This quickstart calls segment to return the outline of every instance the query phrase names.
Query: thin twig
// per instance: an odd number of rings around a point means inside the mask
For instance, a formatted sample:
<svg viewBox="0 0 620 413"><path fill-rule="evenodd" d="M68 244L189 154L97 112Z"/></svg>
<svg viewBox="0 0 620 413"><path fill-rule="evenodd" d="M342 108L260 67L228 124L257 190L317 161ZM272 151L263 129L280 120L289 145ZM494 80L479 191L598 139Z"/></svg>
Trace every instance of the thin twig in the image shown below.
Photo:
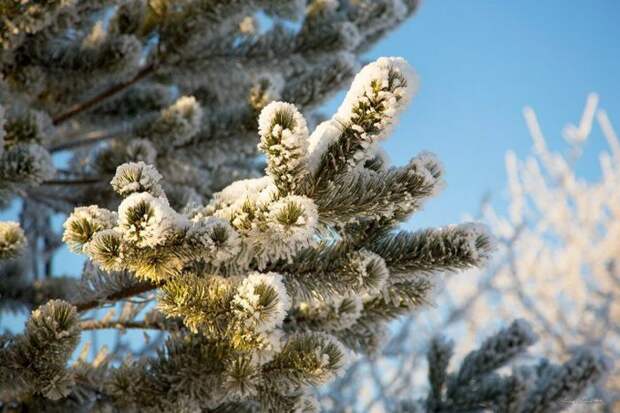
<svg viewBox="0 0 620 413"><path fill-rule="evenodd" d="M141 115L129 122L123 122L115 127L91 131L82 135L76 134L67 137L63 142L51 146L47 149L52 153L87 145L92 145L104 141L117 138L126 135L130 134L138 127L153 120L159 114L150 114L146 115Z"/></svg>
<svg viewBox="0 0 620 413"><path fill-rule="evenodd" d="M101 93L83 102L77 104L68 109L67 111L53 118L53 124L57 126L78 114L94 107L111 97L133 85L153 73L157 67L155 63L150 63L139 71L133 78L115 85Z"/></svg>
<svg viewBox="0 0 620 413"><path fill-rule="evenodd" d="M78 312L84 312L98 307L106 303L117 301L137 295L159 288L163 283L158 283L144 282L146 283L137 284L111 294L100 299L95 299L88 301L74 304Z"/></svg>
<svg viewBox="0 0 620 413"><path fill-rule="evenodd" d="M106 140L115 138L119 136L125 132L125 130L118 130L120 131L110 132L106 131L104 132L100 131L92 132L86 135L82 138L77 140L64 142L56 145L54 145L48 148L49 152L53 153L85 145L90 145Z"/></svg>
<svg viewBox="0 0 620 413"><path fill-rule="evenodd" d="M41 184L46 185L62 186L67 185L82 185L98 183L102 183L104 181L100 178L96 177L92 178L68 179L52 180L45 181Z"/></svg>
<svg viewBox="0 0 620 413"><path fill-rule="evenodd" d="M151 323L144 321L122 321L114 320L110 321L96 320L87 320L79 322L80 327L82 331L89 330L114 329L124 330L122 329L139 329L164 330L166 329L164 325L160 323Z"/></svg>

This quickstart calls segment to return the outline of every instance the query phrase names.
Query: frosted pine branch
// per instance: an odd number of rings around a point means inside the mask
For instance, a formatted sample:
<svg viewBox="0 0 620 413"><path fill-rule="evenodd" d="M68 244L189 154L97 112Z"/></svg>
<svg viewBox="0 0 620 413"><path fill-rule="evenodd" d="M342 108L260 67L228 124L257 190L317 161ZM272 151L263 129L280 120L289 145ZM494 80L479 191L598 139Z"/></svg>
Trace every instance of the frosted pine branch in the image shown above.
<svg viewBox="0 0 620 413"><path fill-rule="evenodd" d="M37 411L319 411L314 392L346 371L353 353L377 354L385 341L389 322L412 315L432 303L441 273L484 265L494 248L485 228L472 224L408 233L397 228L443 186L443 170L437 158L424 152L403 166L391 166L380 149L417 88L417 77L402 58L381 58L360 69L363 52L416 10L417 1L186 0L54 1L44 5L12 1L0 6L0 192L2 205L19 208L20 225L0 223L0 310L17 311L35 309L22 334L6 335L0 348L0 408ZM434 359L441 361L433 374L435 407L446 406L458 399L472 407L493 399L503 406L515 405L508 393L523 388L521 380L497 379L492 371L516 355L529 341L519 335L521 324L494 338L451 379L445 373L448 357L437 344ZM338 111L324 123L314 109L353 81ZM88 260L83 268L67 268L66 278L56 275L63 245ZM574 374L584 385L590 383L590 358L575 361L588 372ZM128 339L126 330L148 330L143 344ZM92 337L92 353L86 344L76 358L72 354L84 337ZM111 338L112 348L99 345L98 333ZM497 357L490 361L483 358L490 348ZM66 217L62 231L57 226L58 216Z"/></svg>

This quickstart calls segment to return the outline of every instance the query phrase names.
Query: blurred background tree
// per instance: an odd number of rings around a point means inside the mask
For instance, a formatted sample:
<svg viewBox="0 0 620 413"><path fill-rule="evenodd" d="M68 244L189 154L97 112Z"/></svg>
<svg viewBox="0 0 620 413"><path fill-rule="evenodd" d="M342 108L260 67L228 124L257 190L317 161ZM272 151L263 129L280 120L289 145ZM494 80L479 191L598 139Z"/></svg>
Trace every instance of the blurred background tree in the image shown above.
<svg viewBox="0 0 620 413"><path fill-rule="evenodd" d="M366 410L384 411L395 398L408 396L411 388L426 382L426 377L412 368L425 363L426 351L424 336L429 337L439 332L457 338L464 347L476 345L486 334L514 317L523 317L532 321L534 331L543 338L532 348L531 357L548 357L564 360L567 354L581 347L597 347L612 360L620 358L620 310L618 305L620 292L620 274L618 270L620 255L620 142L606 111L599 107L599 95L589 94L580 121L566 125L561 134L567 146L563 151L550 151L533 108L526 107L523 112L533 144L533 153L522 161L511 151L506 154L509 201L507 205L485 201L480 216L488 224L499 241L500 249L485 271L446 277L444 291L437 296L436 303L439 311L429 310L395 325L394 336L386 347L382 356L375 360L359 359L349 373L334 386L337 397L327 391L324 402L354 403L362 399ZM620 391L617 365L608 378L583 399L582 403L567 404L573 411L614 412L620 407ZM601 174L598 180L589 180L579 176L574 165L583 154L584 146L593 134L606 141L608 149L599 153Z"/></svg>

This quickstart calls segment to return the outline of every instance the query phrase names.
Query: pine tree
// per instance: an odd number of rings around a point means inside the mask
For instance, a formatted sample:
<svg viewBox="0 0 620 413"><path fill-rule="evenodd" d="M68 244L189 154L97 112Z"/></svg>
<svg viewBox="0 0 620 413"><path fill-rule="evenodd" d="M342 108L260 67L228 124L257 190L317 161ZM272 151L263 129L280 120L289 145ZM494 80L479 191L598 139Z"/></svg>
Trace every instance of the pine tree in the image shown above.
<svg viewBox="0 0 620 413"><path fill-rule="evenodd" d="M1 120L0 189L4 205L19 197L21 225L11 222L0 224L1 308L33 310L22 334L3 336L0 347L0 406L6 411L315 411L318 407L311 390L345 371L352 353L373 353L380 347L389 322L430 302L438 273L481 266L493 251L493 239L481 225L467 224L409 232L397 228L443 186L443 169L433 154L421 153L404 166L390 167L379 149L418 85L416 77L403 58L381 58L361 68L337 112L325 121L313 110L357 73L360 54L415 10L416 1L257 0L253 1L190 0L60 1L44 2L10 0L0 5ZM548 411L563 397L577 394L604 372L604 362L589 352L561 367L539 368L531 389L514 376L499 377L495 372L531 344L533 337L524 323L518 321L470 355L456 375L446 376L449 347L437 341L431 349L433 392L424 408L433 411L473 410L497 405L517 388L528 388L507 400L516 412ZM107 329L162 331L166 342L134 359L99 351L93 360L86 351L72 361L83 331ZM88 259L80 278L53 276L53 255L63 243ZM120 314L91 311L126 301ZM67 215L61 235L52 222L57 213ZM262 31L256 27L268 21L273 25ZM415 408L403 401L401 409Z"/></svg>

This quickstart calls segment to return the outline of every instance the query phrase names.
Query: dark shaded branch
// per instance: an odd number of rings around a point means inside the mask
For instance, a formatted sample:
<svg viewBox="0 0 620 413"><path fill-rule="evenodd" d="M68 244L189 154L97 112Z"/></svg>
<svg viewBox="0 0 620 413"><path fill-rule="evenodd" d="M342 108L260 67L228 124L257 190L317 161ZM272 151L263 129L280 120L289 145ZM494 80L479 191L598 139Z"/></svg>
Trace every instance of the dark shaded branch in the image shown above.
<svg viewBox="0 0 620 413"><path fill-rule="evenodd" d="M86 185L100 183L104 181L100 178L83 178L79 179L67 179L53 180L43 181L43 185L63 186L68 185Z"/></svg>
<svg viewBox="0 0 620 413"><path fill-rule="evenodd" d="M162 286L162 282L158 283L144 282L146 283L137 284L104 297L80 303L73 303L79 312L84 312L95 308L107 302L111 302L120 300L144 293L158 288Z"/></svg>
<svg viewBox="0 0 620 413"><path fill-rule="evenodd" d="M139 71L134 77L126 81L113 86L100 94L90 99L75 105L70 108L65 112L53 118L53 123L56 127L74 116L80 113L96 106L104 101L145 78L154 72L156 68L156 63L150 63Z"/></svg>
<svg viewBox="0 0 620 413"><path fill-rule="evenodd" d="M111 320L113 321L91 320L81 321L79 325L82 331L87 330L112 329L135 329L166 330L166 326L162 323L142 321L119 321Z"/></svg>
<svg viewBox="0 0 620 413"><path fill-rule="evenodd" d="M125 131L117 131L119 132L103 133L99 132L87 134L86 136L82 138L77 140L64 142L50 147L48 150L53 153L85 145L91 145L106 140L115 138L121 135Z"/></svg>

